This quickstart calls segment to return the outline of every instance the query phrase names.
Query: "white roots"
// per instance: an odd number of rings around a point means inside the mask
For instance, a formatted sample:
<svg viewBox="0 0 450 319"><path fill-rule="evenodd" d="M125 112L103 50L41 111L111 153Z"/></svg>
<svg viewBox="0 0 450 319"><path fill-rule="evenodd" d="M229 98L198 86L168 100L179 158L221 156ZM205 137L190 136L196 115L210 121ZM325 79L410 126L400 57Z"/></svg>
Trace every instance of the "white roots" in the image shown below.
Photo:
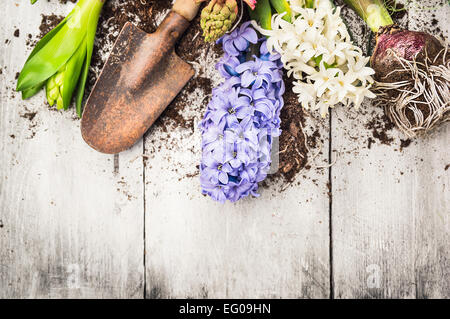
<svg viewBox="0 0 450 319"><path fill-rule="evenodd" d="M449 89L450 75L450 58L447 62L448 46L444 45L444 49L432 60L426 54L425 62L409 61L403 58L396 56L402 68L394 70L387 75L386 78L397 72L410 75L410 79L403 81L393 83L385 82L376 82L376 92L379 97L377 105L383 105L388 116L408 137L414 137L422 133L427 132L432 129L438 124L450 120L450 93ZM442 64L435 63L442 58ZM412 116L415 118L412 122Z"/></svg>

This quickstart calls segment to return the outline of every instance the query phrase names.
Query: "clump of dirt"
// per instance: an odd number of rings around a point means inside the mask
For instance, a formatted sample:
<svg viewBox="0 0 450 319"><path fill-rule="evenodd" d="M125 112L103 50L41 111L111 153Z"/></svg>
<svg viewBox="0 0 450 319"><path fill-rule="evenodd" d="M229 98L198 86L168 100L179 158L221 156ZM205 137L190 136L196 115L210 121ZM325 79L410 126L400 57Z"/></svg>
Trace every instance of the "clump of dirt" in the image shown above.
<svg viewBox="0 0 450 319"><path fill-rule="evenodd" d="M37 114L37 112L28 112L23 114L20 116L29 120L29 121L33 121L33 120Z"/></svg>
<svg viewBox="0 0 450 319"><path fill-rule="evenodd" d="M37 112L26 110L28 109L25 109L25 113L19 115L23 118L29 121L29 125L28 131L30 132L30 136L26 138L30 139L34 138L36 134L36 130L37 124L35 120L37 113ZM15 138L15 135L10 135L11 138Z"/></svg>
<svg viewBox="0 0 450 319"><path fill-rule="evenodd" d="M34 48L39 41L41 39L49 32L59 24L64 18L64 16L52 14L49 15L41 14L41 23L39 27L39 33L34 39L32 34L28 34L26 38L25 43L29 48Z"/></svg>
<svg viewBox="0 0 450 319"><path fill-rule="evenodd" d="M400 151L403 151L403 149L408 147L411 144L412 140L410 139L405 139L407 140L400 139Z"/></svg>
<svg viewBox="0 0 450 319"><path fill-rule="evenodd" d="M408 138L404 139L399 138L394 134L395 125L384 113L380 114L376 112L372 112L372 116L370 120L365 125L366 129L368 129L370 136L367 137L367 148L371 149L374 144L378 143L383 145L392 146L397 146L401 152L406 148L410 146L413 140Z"/></svg>
<svg viewBox="0 0 450 319"><path fill-rule="evenodd" d="M374 117L367 123L366 123L365 127L372 132L372 137L374 138L369 137L368 142L368 148L370 149L372 145L376 140L382 144L389 145L394 141L394 138L388 135L388 132L392 130L395 126L384 113L383 115Z"/></svg>
<svg viewBox="0 0 450 319"><path fill-rule="evenodd" d="M41 22L39 29L40 33L38 37L40 39L43 37L60 23L64 18L64 16L58 15L53 14L47 15L42 14L41 17L42 17Z"/></svg>
<svg viewBox="0 0 450 319"><path fill-rule="evenodd" d="M371 149L372 145L377 142L372 138L370 136L367 141L368 145L367 143L367 148L370 149Z"/></svg>
<svg viewBox="0 0 450 319"><path fill-rule="evenodd" d="M305 124L305 114L298 102L296 94L292 90L292 80L285 77L286 88L286 92L283 97L285 104L281 112L281 125L282 133L279 139L279 168L276 173L269 176L267 181L282 179L289 183L293 181L297 174L305 168L308 169L308 155L307 146L315 147L317 143L317 139L321 137L317 130L311 137L307 138L303 131Z"/></svg>

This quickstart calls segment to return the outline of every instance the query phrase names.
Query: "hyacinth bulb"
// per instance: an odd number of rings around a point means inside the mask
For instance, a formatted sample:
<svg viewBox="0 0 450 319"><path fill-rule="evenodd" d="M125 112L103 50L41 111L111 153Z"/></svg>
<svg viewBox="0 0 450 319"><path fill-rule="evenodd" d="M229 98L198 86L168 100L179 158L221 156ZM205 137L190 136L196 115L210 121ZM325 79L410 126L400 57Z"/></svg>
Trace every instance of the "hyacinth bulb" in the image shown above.
<svg viewBox="0 0 450 319"><path fill-rule="evenodd" d="M375 77L377 81L377 92L389 118L407 135L411 137L431 129L443 121L450 120L450 61L447 47L436 38L426 33L405 30L392 25L380 28L377 37L377 44L371 60L371 65L376 72Z"/></svg>
<svg viewBox="0 0 450 319"><path fill-rule="evenodd" d="M394 77L390 78L386 76L391 72L393 68L397 68L401 67L401 62L398 57L411 61L415 59L420 62L424 62L426 57L435 57L445 48L438 39L426 33L404 30L393 25L381 28L377 36L377 43L371 59L371 65L376 71L376 80L393 82ZM405 74L398 74L401 76Z"/></svg>
<svg viewBox="0 0 450 319"><path fill-rule="evenodd" d="M375 91L378 96L378 104L384 107L386 113L389 117L407 136L412 137L430 130L445 121L450 120L450 76L448 46L427 33L404 30L395 25L385 5L385 1L379 0L344 0L366 23L377 35L377 44L371 60L371 64L376 73L374 77L377 81Z"/></svg>

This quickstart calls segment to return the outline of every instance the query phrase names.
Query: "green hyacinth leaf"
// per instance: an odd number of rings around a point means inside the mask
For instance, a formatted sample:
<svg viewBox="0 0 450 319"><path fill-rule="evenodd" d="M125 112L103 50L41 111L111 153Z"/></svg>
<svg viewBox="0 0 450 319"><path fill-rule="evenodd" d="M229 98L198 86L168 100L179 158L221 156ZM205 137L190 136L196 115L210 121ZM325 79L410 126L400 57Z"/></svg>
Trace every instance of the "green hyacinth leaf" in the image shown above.
<svg viewBox="0 0 450 319"><path fill-rule="evenodd" d="M67 17L58 24L55 28L50 31L37 43L35 47L32 51L27 59L27 62L39 51L56 35L59 30L63 27L70 15Z"/></svg>
<svg viewBox="0 0 450 319"><path fill-rule="evenodd" d="M254 11L255 11L257 17L259 17L255 20L258 21L262 28L269 30L273 29L272 28L271 26L272 10L269 0L259 0L257 3Z"/></svg>
<svg viewBox="0 0 450 319"><path fill-rule="evenodd" d="M292 11L289 4L287 0L270 0L270 2L273 8L280 14L285 13L283 17L284 20L288 22L291 22L292 18Z"/></svg>
<svg viewBox="0 0 450 319"><path fill-rule="evenodd" d="M38 52L51 40L64 25L70 15L67 17L62 21L53 29L42 38L37 44L27 59L26 63L27 62ZM41 89L45 84L45 79L44 81L32 87L22 91L22 97L23 99L27 99L31 97L36 94L39 90L35 89L39 87ZM19 77L16 89L17 91L21 91L19 88L20 79L20 75L23 73L23 69L19 76Z"/></svg>
<svg viewBox="0 0 450 319"><path fill-rule="evenodd" d="M76 52L66 64L65 67L63 83L64 83L61 93L63 100L63 107L66 111L70 105L72 99L72 95L75 90L77 84L80 77L81 70L86 56L86 51L85 40Z"/></svg>
<svg viewBox="0 0 450 319"><path fill-rule="evenodd" d="M76 110L77 114L81 119L83 108L83 102L85 86L86 85L89 68L89 65L87 68L87 56L82 68L82 72L79 79L77 87L76 98Z"/></svg>
<svg viewBox="0 0 450 319"><path fill-rule="evenodd" d="M19 77L18 81L17 90L22 91L41 83L53 75L71 58L83 41L86 33L86 24L90 14L84 14L83 10L76 6L70 16L61 28L53 35L51 39L36 52L26 63Z"/></svg>
<svg viewBox="0 0 450 319"><path fill-rule="evenodd" d="M37 43L35 47L30 54L26 61L26 63L50 41L58 32L64 25L71 14L69 14L66 18L61 21L56 27L49 32ZM44 81L39 84L38 84L32 88L24 90L22 91L28 91L32 92L34 87L35 88L40 85L41 89L45 84L45 79ZM19 86L21 80L21 76L23 72L23 68L20 74L16 89L18 91L20 91ZM31 97L30 93L26 93L25 96ZM24 96L24 95L23 93L22 96ZM35 94L37 93L36 91Z"/></svg>
<svg viewBox="0 0 450 319"><path fill-rule="evenodd" d="M77 113L81 115L82 102L90 65L99 16L105 0L79 0L69 15L52 30L40 40L28 58L18 79L17 90L22 92L22 98L26 99L34 95L45 85L46 89L47 99L50 105L57 105L58 109L67 109L70 105L74 91L77 89L76 99L77 103ZM37 0L31 0L32 4Z"/></svg>
<svg viewBox="0 0 450 319"><path fill-rule="evenodd" d="M21 92L22 94L22 99L27 99L33 96L39 92L43 87L45 84L45 82L44 82Z"/></svg>
<svg viewBox="0 0 450 319"><path fill-rule="evenodd" d="M98 17L101 10L101 6L93 9L91 13L88 21L87 34L85 44L86 42L86 50L87 54L83 64L82 73L79 79L76 96L76 110L79 117L82 117L83 105L82 106L83 101L84 93L87 80L92 57L95 38L98 22Z"/></svg>

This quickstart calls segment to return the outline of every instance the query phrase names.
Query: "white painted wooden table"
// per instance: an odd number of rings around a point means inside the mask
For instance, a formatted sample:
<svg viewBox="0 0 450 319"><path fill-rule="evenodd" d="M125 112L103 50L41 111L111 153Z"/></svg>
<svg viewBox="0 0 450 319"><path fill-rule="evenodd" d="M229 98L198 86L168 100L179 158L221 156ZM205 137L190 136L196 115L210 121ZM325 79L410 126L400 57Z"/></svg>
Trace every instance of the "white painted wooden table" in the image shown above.
<svg viewBox="0 0 450 319"><path fill-rule="evenodd" d="M444 168L450 161L450 124L445 124L428 137L418 139L401 153L397 147L375 144L368 150L366 139L353 137L370 135L365 126L374 110L368 102L361 114L340 107L334 111L329 122L307 118L308 130L319 125L324 143L321 154L314 160L317 167L338 160L331 168L309 170L299 174L295 183L282 193L276 184L261 191L261 198L244 200L236 204L220 205L201 195L198 177L185 177L195 173L200 154L200 135L179 127L169 135L158 129L152 130L144 140L117 158L92 151L81 139L78 120L74 120L74 113L50 111L46 105L43 93L26 102L13 92L16 76L30 51L25 44L28 32L36 36L42 13L67 14L72 5L41 1L33 7L25 0L11 0L3 3L0 24L0 91L0 298L154 298L203 297L334 298L450 298L450 170ZM412 30L423 28L420 17L434 15L448 40L450 11L447 5L436 10L411 9L405 21ZM216 79L213 63L218 57L211 53L205 62L191 60L199 75ZM362 46L361 25L350 23L356 39ZM206 98L194 92L191 100L199 105ZM144 167L143 152L150 155ZM21 33L17 39L13 34L18 27Z"/></svg>

